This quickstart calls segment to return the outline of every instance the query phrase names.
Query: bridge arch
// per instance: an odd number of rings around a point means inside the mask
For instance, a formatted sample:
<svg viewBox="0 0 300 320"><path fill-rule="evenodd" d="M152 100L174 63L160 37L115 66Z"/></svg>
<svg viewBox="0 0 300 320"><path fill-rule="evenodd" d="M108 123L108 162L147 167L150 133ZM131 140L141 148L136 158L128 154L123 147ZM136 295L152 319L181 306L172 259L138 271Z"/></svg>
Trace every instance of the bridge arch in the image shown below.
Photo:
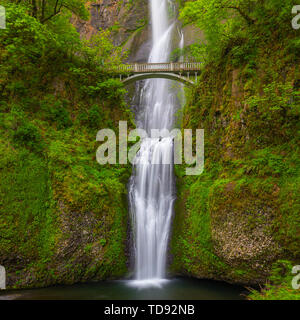
<svg viewBox="0 0 300 320"><path fill-rule="evenodd" d="M177 81L182 83L188 86L191 86L195 84L192 80L186 77L179 75L175 73L156 72L154 73L144 73L134 74L128 77L123 79L121 77L121 81L126 85L136 82L136 81L148 79L155 78L165 79Z"/></svg>
<svg viewBox="0 0 300 320"><path fill-rule="evenodd" d="M197 80L197 75L202 69L202 62L167 62L165 63L142 63L126 64L122 64L114 71L117 76L116 71L119 73L120 79L126 85L134 82L140 80L155 78L167 79L181 82L188 86L194 85ZM195 82L190 79L190 75L195 74ZM123 75L125 78L127 74L127 78L122 79Z"/></svg>

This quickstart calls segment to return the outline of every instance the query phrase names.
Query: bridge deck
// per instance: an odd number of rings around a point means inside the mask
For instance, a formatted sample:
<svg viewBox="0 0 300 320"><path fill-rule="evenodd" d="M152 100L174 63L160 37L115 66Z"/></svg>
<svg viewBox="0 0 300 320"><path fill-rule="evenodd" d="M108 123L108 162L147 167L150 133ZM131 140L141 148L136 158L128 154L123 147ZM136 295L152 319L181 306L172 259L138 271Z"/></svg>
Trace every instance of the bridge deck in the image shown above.
<svg viewBox="0 0 300 320"><path fill-rule="evenodd" d="M158 72L160 73L162 72L177 73L196 72L201 70L201 67L202 63L200 62L178 62L174 63L170 62L172 63L145 63L125 64L120 66L119 69L120 72L139 73L154 73Z"/></svg>

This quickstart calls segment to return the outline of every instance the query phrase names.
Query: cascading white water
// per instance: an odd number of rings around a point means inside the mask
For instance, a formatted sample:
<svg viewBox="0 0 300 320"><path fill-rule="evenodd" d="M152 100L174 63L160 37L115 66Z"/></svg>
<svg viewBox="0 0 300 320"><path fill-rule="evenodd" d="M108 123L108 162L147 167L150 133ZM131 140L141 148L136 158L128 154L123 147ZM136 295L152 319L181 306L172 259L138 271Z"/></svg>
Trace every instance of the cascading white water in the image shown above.
<svg viewBox="0 0 300 320"><path fill-rule="evenodd" d="M140 150L135 159L134 173L131 178L129 192L135 242L135 282L142 285L146 283L154 284L165 278L167 249L175 196L173 164L173 141L171 137L149 138L142 140ZM152 79L146 81L141 92L137 127L145 129L150 137L152 129L166 129L170 130L173 128L176 109L176 94L171 90L172 81L159 79ZM150 0L153 44L148 63L168 62L171 50L171 40L174 24L168 19L168 6L172 2L167 0Z"/></svg>
<svg viewBox="0 0 300 320"><path fill-rule="evenodd" d="M182 53L183 55L182 51L184 47L184 35L182 30L180 36L181 37L179 45L179 49L181 50L180 62L183 62L183 57Z"/></svg>

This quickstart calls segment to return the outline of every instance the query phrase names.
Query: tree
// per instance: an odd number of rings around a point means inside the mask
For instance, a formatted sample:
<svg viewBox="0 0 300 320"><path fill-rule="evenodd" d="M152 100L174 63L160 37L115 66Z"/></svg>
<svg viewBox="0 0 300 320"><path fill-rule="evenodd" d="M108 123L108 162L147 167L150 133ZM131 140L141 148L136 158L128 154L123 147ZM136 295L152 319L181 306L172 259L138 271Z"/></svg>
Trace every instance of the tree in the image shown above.
<svg viewBox="0 0 300 320"><path fill-rule="evenodd" d="M199 17L201 21L201 15L205 20L205 16L209 15L209 16L213 15L220 18L227 18L233 16L237 14L245 20L249 24L254 24L255 20L251 15L254 6L257 1L253 0L197 0L192 2L188 2L185 7L182 15L184 18L194 22L199 22ZM265 2L262 0L258 2Z"/></svg>
<svg viewBox="0 0 300 320"><path fill-rule="evenodd" d="M86 8L85 9L85 4L88 0L14 0L18 4L23 4L27 6L30 12L31 16L37 19L43 24L60 14L65 10L71 12L82 19L86 20L88 18L89 14Z"/></svg>
<svg viewBox="0 0 300 320"><path fill-rule="evenodd" d="M196 25L205 32L206 44L206 50L211 59L219 58L222 52L228 53L234 47L242 46L247 42L255 42L257 37L271 36L280 33L287 35L293 31L290 26L291 14L291 10L294 0L196 0L186 2L180 16L183 21L187 24L191 23Z"/></svg>
<svg viewBox="0 0 300 320"><path fill-rule="evenodd" d="M83 40L84 47L83 54L84 59L90 63L97 65L101 67L104 67L111 70L118 67L127 57L128 53L127 51L123 51L121 47L118 47L113 44L111 35L111 31L107 30L99 30L97 34L93 35L90 40Z"/></svg>

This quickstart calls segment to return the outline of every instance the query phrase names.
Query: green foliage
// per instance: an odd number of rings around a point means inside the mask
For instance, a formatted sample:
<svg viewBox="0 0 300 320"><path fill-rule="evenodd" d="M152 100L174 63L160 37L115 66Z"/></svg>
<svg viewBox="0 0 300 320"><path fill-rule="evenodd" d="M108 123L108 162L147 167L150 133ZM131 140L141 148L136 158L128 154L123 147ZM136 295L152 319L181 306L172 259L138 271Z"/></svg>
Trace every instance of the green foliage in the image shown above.
<svg viewBox="0 0 300 320"><path fill-rule="evenodd" d="M100 243L102 247L103 245L103 248L106 244L106 240L104 239L100 239Z"/></svg>
<svg viewBox="0 0 300 320"><path fill-rule="evenodd" d="M278 260L272 267L271 275L269 279L271 281L261 290L263 291L252 290L248 298L251 300L300 300L300 294L299 290L292 289L292 279L295 275L292 274L292 269L293 265L290 261L284 260Z"/></svg>
<svg viewBox="0 0 300 320"><path fill-rule="evenodd" d="M254 61L257 53L256 50L257 50L255 44L257 40L256 38L251 38L246 41L243 39L239 39L239 41L235 40L235 45L232 49L231 52L232 60L232 64L234 67L238 67L247 63L253 67L255 67ZM240 43L238 46L238 42Z"/></svg>
<svg viewBox="0 0 300 320"><path fill-rule="evenodd" d="M200 29L204 31L206 40L206 46L199 48L198 53L194 52L196 58L204 49L207 62L211 62L216 60L220 61L223 56L231 52L233 56L233 60L235 65L246 62L252 59L254 54L258 35L260 39L264 39L277 36L281 37L285 37L296 34L290 26L291 14L291 9L294 4L292 0L283 1L277 0L256 1L252 0L198 0L186 2L180 16L185 23L197 25ZM292 44L297 46L296 41Z"/></svg>
<svg viewBox="0 0 300 320"><path fill-rule="evenodd" d="M299 168L300 166L298 161L296 166L297 170L294 175L283 180L281 190L279 197L280 207L280 211L281 215L276 218L274 222L274 228L275 238L282 243L291 258L297 259L300 255L299 243L300 235L299 231L300 229L300 218L299 214L300 210L299 190L300 180ZM295 156L300 153L296 150Z"/></svg>
<svg viewBox="0 0 300 320"><path fill-rule="evenodd" d="M288 284L283 284L280 286L269 286L264 289L263 288L261 292L257 291L252 291L248 298L250 299L248 300L277 300L275 301L282 300L300 300L299 290L292 290Z"/></svg>
<svg viewBox="0 0 300 320"><path fill-rule="evenodd" d="M113 46L109 31L101 31L88 42L82 41L70 21L71 13L87 18L83 0L58 0L59 10L54 12L55 1L45 1L44 14L41 6L34 7L34 1L5 1L7 16L7 29L0 31L0 152L0 263L6 266L9 276L9 287L43 286L116 277L126 274L125 244L127 228L126 184L130 174L130 166L98 166L95 157L97 148L96 129L112 127L116 129L119 119L129 120L129 115L125 107L124 96L125 91L121 82L110 78L111 73L124 56L120 49ZM83 231L87 232L88 236L78 234Z"/></svg>
<svg viewBox="0 0 300 320"><path fill-rule="evenodd" d="M170 58L171 61L176 62L183 56L187 61L194 61L205 62L207 59L207 51L206 44L203 42L198 42L200 43L195 43L188 46L186 46L182 49L176 48L178 49L173 50L173 51Z"/></svg>
<svg viewBox="0 0 300 320"><path fill-rule="evenodd" d="M85 45L82 53L85 60L95 65L101 66L106 68L112 70L121 64L123 60L127 57L127 52L122 50L122 48L114 46L111 37L111 31L107 30L100 30L97 34L92 36L89 40L85 40L83 41Z"/></svg>
<svg viewBox="0 0 300 320"><path fill-rule="evenodd" d="M72 122L70 118L70 114L60 101L56 101L53 105L49 106L49 107L46 111L46 119L57 126L58 129L67 128L71 126L72 126Z"/></svg>
<svg viewBox="0 0 300 320"><path fill-rule="evenodd" d="M189 179L185 178L184 188L181 180L179 180L179 198L183 198L187 197L185 204L185 208L182 208L180 204L177 204L176 215L174 223L173 239L172 248L174 259L172 269L182 269L190 274L197 274L198 272L207 276L216 275L229 267L213 253L213 245L211 235L211 219L209 213L209 196L211 188L214 183L210 176L203 174L200 180L193 177ZM186 215L183 219L183 213L186 209ZM184 224L184 229L181 228Z"/></svg>
<svg viewBox="0 0 300 320"><path fill-rule="evenodd" d="M283 258L286 266L299 264L300 218L299 185L299 76L298 35L291 27L291 16L292 1L267 0L263 1L233 0L198 0L186 2L180 16L187 23L195 24L205 32L205 44L194 46L195 52L188 47L183 51L192 58L203 56L202 61L206 62L197 85L190 91L183 114L183 127L195 130L201 128L205 130L205 172L199 177L185 177L182 169L175 171L178 178L178 198L173 232L172 247L174 257L173 270L201 277L211 277L247 283L261 282L264 278L270 282L262 292L253 291L251 299L299 299L299 291L291 289L290 278L291 274L279 276ZM244 245L254 256L244 254L238 244L230 244L236 230L250 243ZM262 247L252 251L253 245L261 235L273 240L265 252ZM241 254L238 258L234 255L239 249ZM175 52L174 57L179 56L183 52ZM269 266L275 263L272 272Z"/></svg>
<svg viewBox="0 0 300 320"><path fill-rule="evenodd" d="M291 262L286 260L278 260L277 262L273 264L271 274L269 278L272 284L279 285L281 284L283 280L285 280L290 283L291 283L293 277L292 272L292 268L293 266Z"/></svg>
<svg viewBox="0 0 300 320"><path fill-rule="evenodd" d="M17 251L18 257L13 268L15 270L20 270L24 267L23 263L29 259L33 261L51 256L54 244L53 239L55 235L54 227L55 219L51 199L51 190L49 187L49 177L45 163L41 158L23 148L13 149L8 141L5 141L1 138L1 152L0 173L1 177L0 182L0 193L1 195L0 208L1 213L0 218L0 245L1 259L9 261ZM3 137L3 133L1 130L1 137Z"/></svg>
<svg viewBox="0 0 300 320"><path fill-rule="evenodd" d="M264 148L266 149L255 150L251 152L250 160L245 167L244 173L249 172L261 177L272 176L282 176L280 177L292 176L296 174L295 168L287 161L286 162L282 155L274 153L274 150L270 148Z"/></svg>
<svg viewBox="0 0 300 320"><path fill-rule="evenodd" d="M276 82L271 83L266 85L263 89L265 95L255 96L251 96L247 101L251 108L255 108L259 110L264 112L263 117L269 120L276 117L272 117L272 112L276 112L280 111L285 110L285 115L289 117L289 114L293 115L298 116L300 112L299 108L300 96L300 92L293 89L293 84L289 83L284 84Z"/></svg>
<svg viewBox="0 0 300 320"><path fill-rule="evenodd" d="M290 83L278 83L277 80L263 86L263 94L256 95L252 95L246 100L249 105L251 114L250 116L253 122L250 133L252 135L256 135L260 145L270 144L271 139L274 143L283 142L284 138L284 135L290 136L293 130L292 123L295 127L299 127L297 119L300 114L300 98L299 91L294 89L293 85Z"/></svg>
<svg viewBox="0 0 300 320"><path fill-rule="evenodd" d="M80 120L85 124L91 128L95 128L96 129L100 127L101 121L103 119L103 115L101 112L100 106L98 105L94 105L90 107L88 111L81 114L80 116Z"/></svg>
<svg viewBox="0 0 300 320"><path fill-rule="evenodd" d="M23 146L26 146L33 150L37 151L41 149L41 143L42 139L40 134L36 126L29 122L22 122L18 127L14 133L13 136L14 141L18 143Z"/></svg>
<svg viewBox="0 0 300 320"><path fill-rule="evenodd" d="M98 94L101 98L107 97L116 103L116 104L121 102L126 92L121 81L117 79L109 79L103 82L99 82L94 86L89 86L86 90L87 94L91 96L97 96ZM116 107L120 107L117 104Z"/></svg>
<svg viewBox="0 0 300 320"><path fill-rule="evenodd" d="M88 16L89 16L88 12L85 7L86 0L49 0L45 1L33 0L30 1L26 0L12 0L11 2L21 5L24 5L30 15L43 24L50 21L52 19L54 19L66 12L70 12L74 14L82 19L87 20ZM8 1L4 0L5 5Z"/></svg>

